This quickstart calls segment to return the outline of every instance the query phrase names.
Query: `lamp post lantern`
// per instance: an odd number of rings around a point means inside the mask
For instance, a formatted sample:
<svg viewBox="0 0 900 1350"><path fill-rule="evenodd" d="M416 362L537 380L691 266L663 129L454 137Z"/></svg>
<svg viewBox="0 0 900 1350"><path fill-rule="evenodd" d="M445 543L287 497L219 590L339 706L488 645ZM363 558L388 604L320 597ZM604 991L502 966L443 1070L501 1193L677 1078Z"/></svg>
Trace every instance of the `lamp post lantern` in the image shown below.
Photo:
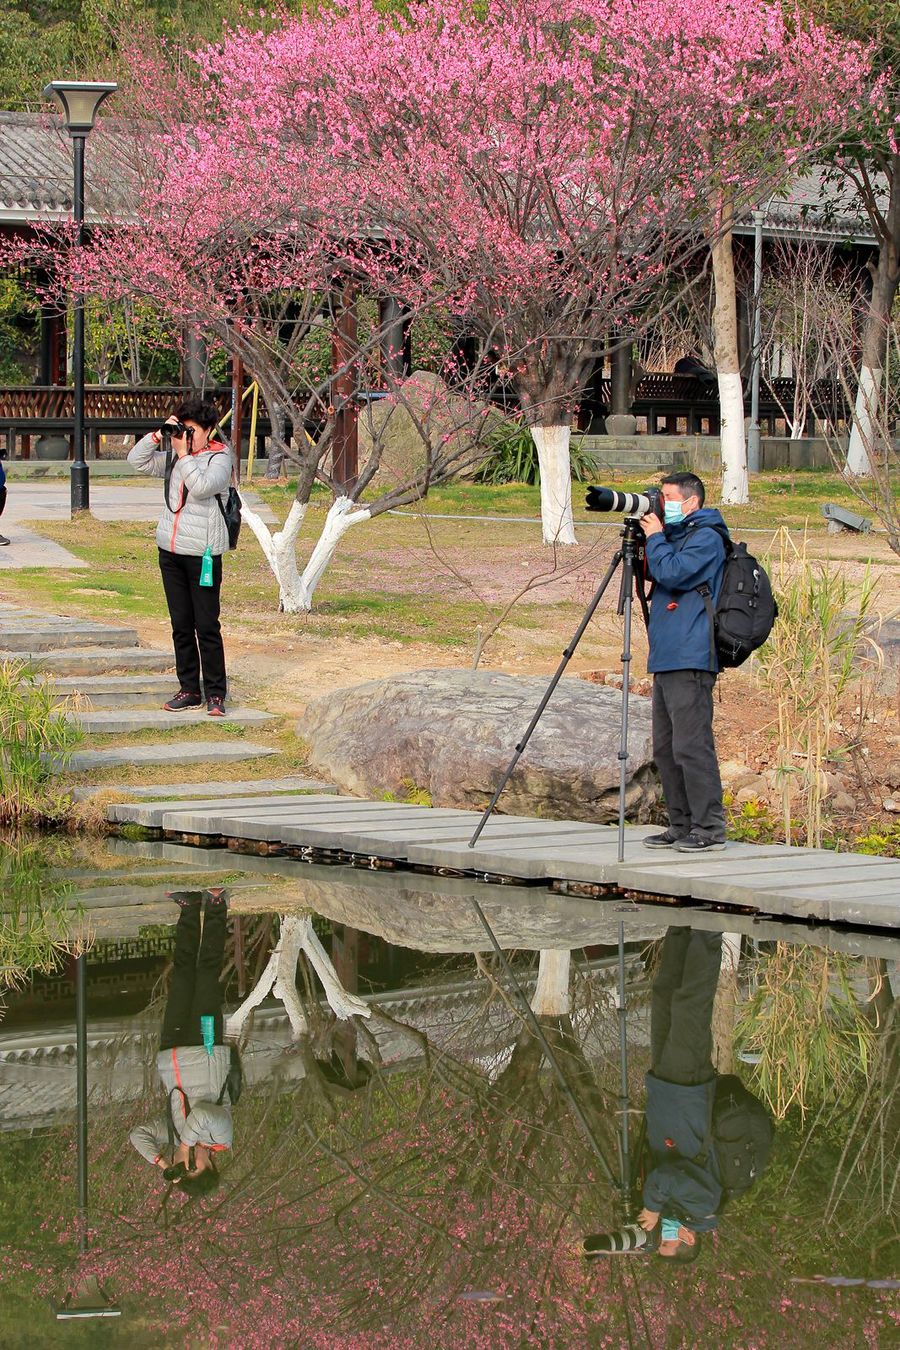
<svg viewBox="0 0 900 1350"><path fill-rule="evenodd" d="M84 234L84 159L86 138L93 127L97 111L101 103L119 87L115 82L59 81L50 82L43 91L47 100L56 100L61 107L67 130L73 142L74 165L73 220L76 227L78 245L82 245ZM84 386L85 366L84 293L79 289L73 294L74 455L71 471L71 514L89 510L89 470L85 460L84 431Z"/></svg>

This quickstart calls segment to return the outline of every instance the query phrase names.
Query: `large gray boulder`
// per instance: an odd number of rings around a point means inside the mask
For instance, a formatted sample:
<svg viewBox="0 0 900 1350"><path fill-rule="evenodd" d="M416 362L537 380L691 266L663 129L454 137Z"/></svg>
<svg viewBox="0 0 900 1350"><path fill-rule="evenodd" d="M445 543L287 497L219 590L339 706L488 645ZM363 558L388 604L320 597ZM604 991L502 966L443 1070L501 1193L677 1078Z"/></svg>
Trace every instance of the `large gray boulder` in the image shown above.
<svg viewBox="0 0 900 1350"><path fill-rule="evenodd" d="M421 670L336 691L313 700L297 730L309 744L311 768L346 790L364 797L377 797L387 791L403 797L411 785L428 790L435 805L480 809L484 808L546 689L547 680L488 672L451 670ZM560 682L502 797L499 807L507 813L608 823L617 818L618 807L621 692L572 678ZM645 820L658 795L658 781L651 763L650 699L630 696L627 804L629 819Z"/></svg>

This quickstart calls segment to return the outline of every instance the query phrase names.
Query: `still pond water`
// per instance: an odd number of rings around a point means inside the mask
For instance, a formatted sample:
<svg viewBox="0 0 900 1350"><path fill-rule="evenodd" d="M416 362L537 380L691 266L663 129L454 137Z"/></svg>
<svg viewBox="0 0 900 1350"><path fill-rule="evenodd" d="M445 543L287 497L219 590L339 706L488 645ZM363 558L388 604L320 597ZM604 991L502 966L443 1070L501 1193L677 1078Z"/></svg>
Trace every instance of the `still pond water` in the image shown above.
<svg viewBox="0 0 900 1350"><path fill-rule="evenodd" d="M899 1344L897 938L729 920L743 930L738 974L728 961L738 942L724 915L555 897L545 891L253 858L120 840L87 846L47 839L1 843L3 1008L0 1023L0 1346L300 1347L304 1350L434 1350L445 1347L885 1347ZM76 1007L80 952L85 995L86 1152L79 1154ZM726 1069L768 1102L768 1113L732 1106L738 1144L725 1144ZM240 1035L243 1086L236 1085L222 1033ZM737 1163L759 1173L741 1194L725 1183ZM117 1316L57 1319L83 1309Z"/></svg>

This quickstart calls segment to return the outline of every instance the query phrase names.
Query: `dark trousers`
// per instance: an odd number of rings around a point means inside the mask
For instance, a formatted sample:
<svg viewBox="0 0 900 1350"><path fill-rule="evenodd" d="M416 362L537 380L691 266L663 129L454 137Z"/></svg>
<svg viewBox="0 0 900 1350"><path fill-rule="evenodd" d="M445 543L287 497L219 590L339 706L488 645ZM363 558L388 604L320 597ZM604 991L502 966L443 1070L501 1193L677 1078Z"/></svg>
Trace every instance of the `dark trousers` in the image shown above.
<svg viewBox="0 0 900 1350"><path fill-rule="evenodd" d="M7 500L7 489L5 483L0 489L0 516L2 516Z"/></svg>
<svg viewBox="0 0 900 1350"><path fill-rule="evenodd" d="M205 697L226 696L226 673L224 649L219 621L222 574L222 557L213 558L213 586L204 588L199 585L202 560L199 556L181 555L159 549L159 563L164 591L171 620L176 669L180 687L192 693L201 692L201 662Z"/></svg>
<svg viewBox="0 0 900 1350"><path fill-rule="evenodd" d="M676 836L693 832L700 836L720 842L725 840L725 822L721 783L713 733L713 691L716 675L699 669L655 673L652 702L653 754L662 783L670 828Z"/></svg>
<svg viewBox="0 0 900 1350"><path fill-rule="evenodd" d="M653 982L651 996L651 1067L655 1077L674 1083L693 1086L709 1081L715 1074L712 1064L712 1012L720 973L722 934L672 926L668 929L663 945L661 963Z"/></svg>
<svg viewBox="0 0 900 1350"><path fill-rule="evenodd" d="M173 972L161 1032L160 1049L165 1050L177 1046L203 1045L200 1017L213 1016L215 1020L215 1044L223 1044L223 991L220 983L227 924L227 911L224 905L209 910L205 917L201 941L201 908L199 903L184 907L177 923Z"/></svg>

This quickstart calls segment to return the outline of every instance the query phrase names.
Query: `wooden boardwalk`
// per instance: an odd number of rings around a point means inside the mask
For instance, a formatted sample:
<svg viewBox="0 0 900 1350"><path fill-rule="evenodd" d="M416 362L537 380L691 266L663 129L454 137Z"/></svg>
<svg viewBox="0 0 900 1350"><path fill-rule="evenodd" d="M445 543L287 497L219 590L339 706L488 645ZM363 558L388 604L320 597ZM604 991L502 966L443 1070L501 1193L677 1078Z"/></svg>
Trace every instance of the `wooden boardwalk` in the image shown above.
<svg viewBox="0 0 900 1350"><path fill-rule="evenodd" d="M140 825L169 839L249 853L282 853L310 861L359 862L369 866L410 868L439 876L464 875L483 881L528 883L580 895L607 894L652 903L706 905L792 919L888 929L900 928L900 860L775 845L729 844L725 851L697 857L668 850L649 852L640 841L652 828L627 827L624 862L618 862L616 827L498 815L491 820L474 850L467 845L478 819L478 813L318 794L290 797L262 794L240 797L115 804L107 808L110 822Z"/></svg>

